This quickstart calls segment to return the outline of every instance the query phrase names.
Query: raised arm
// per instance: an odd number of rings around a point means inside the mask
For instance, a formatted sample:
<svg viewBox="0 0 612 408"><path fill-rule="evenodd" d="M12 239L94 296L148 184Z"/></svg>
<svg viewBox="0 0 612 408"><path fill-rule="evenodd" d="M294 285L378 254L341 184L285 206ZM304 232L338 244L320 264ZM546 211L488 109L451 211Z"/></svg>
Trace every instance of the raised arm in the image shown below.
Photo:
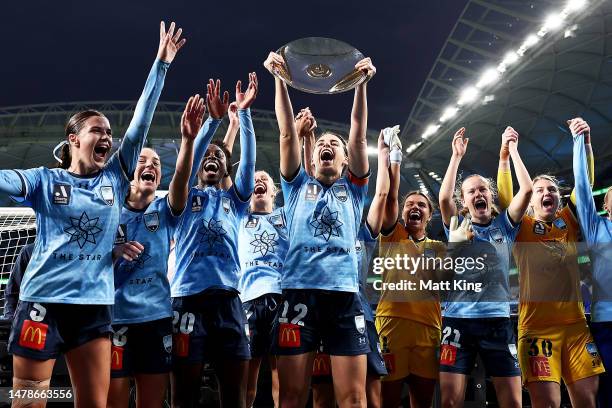
<svg viewBox="0 0 612 408"><path fill-rule="evenodd" d="M205 109L204 99L197 95L189 98L181 119L181 145L176 162L175 171L169 187L168 202L174 214L180 214L184 210L187 200L189 192L189 184L194 155L194 142L199 130L202 126Z"/></svg>
<svg viewBox="0 0 612 408"><path fill-rule="evenodd" d="M283 178L290 180L297 174L301 163L301 156L299 140L294 123L294 115L286 84L277 76L274 76L275 84L275 109L280 135L280 171ZM284 64L283 58L278 54L271 52L264 63L264 67L273 74L279 70Z"/></svg>
<svg viewBox="0 0 612 408"><path fill-rule="evenodd" d="M250 107L255 99L258 91L258 84L255 72L249 74L249 84L247 90L243 93L241 89L241 81L238 81L236 87L236 99L238 110L238 114L240 125L240 144L241 148L240 161L236 175L235 184L236 191L240 199L247 201L250 197L254 188L254 180L256 156L256 141L250 111Z"/></svg>
<svg viewBox="0 0 612 408"><path fill-rule="evenodd" d="M237 135L239 128L239 122L236 102L232 102L229 106L228 113L229 121L229 125L224 138L223 143L230 153L232 153L236 135ZM221 188L227 192L233 185L232 179L230 174L226 174L223 178L221 182Z"/></svg>
<svg viewBox="0 0 612 408"><path fill-rule="evenodd" d="M508 208L513 197L513 183L510 165L510 155L509 142L518 140L512 133L504 132L502 136L497 177L498 199L498 203L502 209Z"/></svg>
<svg viewBox="0 0 612 408"><path fill-rule="evenodd" d="M175 34L175 23L171 22L170 29L166 32L163 20L160 25L160 38L157 57L149 74L143 91L136 105L133 117L118 150L123 168L131 180L140 151L144 145L146 138L164 83L167 70L180 48L185 44L186 40L180 38L183 30L179 28Z"/></svg>
<svg viewBox="0 0 612 408"><path fill-rule="evenodd" d="M348 161L350 171L356 176L361 178L367 175L369 171L369 166L367 150L367 140L366 136L367 128L368 111L367 104L367 83L376 74L376 69L373 65L370 58L366 58L355 64L355 69L362 71L366 74L367 79L355 88L354 99L351 115L351 124L348 143Z"/></svg>
<svg viewBox="0 0 612 408"><path fill-rule="evenodd" d="M402 157L402 147L397 133L399 133L399 127L397 127L397 132L393 131L394 127L390 129L394 135L390 135L389 140L390 147L389 158L390 163L388 170L390 187L385 204L383 215L382 230L386 232L390 231L395 225L398 219L399 209L399 195L400 173Z"/></svg>
<svg viewBox="0 0 612 408"><path fill-rule="evenodd" d="M385 207L390 186L389 170L388 169L389 153L390 149L384 141L383 133L381 130L378 140L378 160L377 169L376 188L374 196L367 215L367 223L374 237L380 233L383 223L383 215L385 211Z"/></svg>
<svg viewBox="0 0 612 408"><path fill-rule="evenodd" d="M465 129L463 126L454 134L452 142L452 155L442 183L440 188L439 197L440 210L443 221L445 225L449 226L450 224L451 217L457 215L457 207L454 198L454 193L458 169L460 163L462 158L466 152L469 139L465 137Z"/></svg>
<svg viewBox="0 0 612 408"><path fill-rule="evenodd" d="M583 134L584 136L584 140L588 177L589 183L592 189L595 181L594 163L594 157L591 144L590 129L588 123L581 118L575 118L568 121L568 122L572 135ZM575 186L570 196L571 202L575 205L577 204L576 197Z"/></svg>
<svg viewBox="0 0 612 408"><path fill-rule="evenodd" d="M226 90L223 94L223 101L220 96L221 90L221 85L220 80L214 81L210 78L207 87L206 105L210 115L198 132L194 144L194 156L190 175L189 186L196 185L197 175L201 162L216 131L228 109L229 105L229 94Z"/></svg>
<svg viewBox="0 0 612 408"><path fill-rule="evenodd" d="M593 244L595 237L595 230L600 221L600 216L598 215L591 188L588 175L588 154L586 146L586 141L584 133L574 133L574 129L572 129L573 143L573 170L575 181L575 185L574 190L576 198L576 209L581 228L585 237L586 242Z"/></svg>
<svg viewBox="0 0 612 408"><path fill-rule="evenodd" d="M518 133L511 127L507 127L505 131L506 137L511 139L514 138L515 140L509 142L509 146L510 154L516 175L519 185L519 190L510 203L508 207L508 215L512 221L516 224L520 222L526 211L532 195L533 188L533 184L529 174L518 152Z"/></svg>
<svg viewBox="0 0 612 408"><path fill-rule="evenodd" d="M303 146L303 162L306 173L310 176L314 176L315 173L312 158L315 141L315 134L314 132L317 127L316 121L309 108L308 107L301 110L295 118L295 125L298 136Z"/></svg>

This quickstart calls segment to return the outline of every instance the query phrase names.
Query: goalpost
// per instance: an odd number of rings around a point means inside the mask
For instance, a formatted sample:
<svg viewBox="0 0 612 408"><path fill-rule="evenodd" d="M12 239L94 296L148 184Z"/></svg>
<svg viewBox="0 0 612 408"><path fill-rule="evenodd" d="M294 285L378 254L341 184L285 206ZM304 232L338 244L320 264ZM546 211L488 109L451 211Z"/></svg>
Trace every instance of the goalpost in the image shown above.
<svg viewBox="0 0 612 408"><path fill-rule="evenodd" d="M36 234L35 215L33 210L29 208L15 207L0 207L0 311L3 312L4 302L5 299L4 292L10 273L12 267L23 246L34 241Z"/></svg>

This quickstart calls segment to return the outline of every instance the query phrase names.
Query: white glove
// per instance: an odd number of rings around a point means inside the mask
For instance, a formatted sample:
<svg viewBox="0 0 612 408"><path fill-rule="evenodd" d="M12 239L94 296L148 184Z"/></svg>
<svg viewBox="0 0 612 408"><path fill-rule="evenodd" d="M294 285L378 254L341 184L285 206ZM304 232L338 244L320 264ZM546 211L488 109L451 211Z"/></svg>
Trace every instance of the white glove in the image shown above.
<svg viewBox="0 0 612 408"><path fill-rule="evenodd" d="M401 142L399 138L400 129L399 125L394 125L396 126L386 128L382 130L385 144L392 149L397 149L401 151L402 147Z"/></svg>
<svg viewBox="0 0 612 408"><path fill-rule="evenodd" d="M451 219L449 231L449 243L460 243L469 241L473 235L472 230L472 223L470 217L465 217L460 225L458 225L458 216L452 216Z"/></svg>

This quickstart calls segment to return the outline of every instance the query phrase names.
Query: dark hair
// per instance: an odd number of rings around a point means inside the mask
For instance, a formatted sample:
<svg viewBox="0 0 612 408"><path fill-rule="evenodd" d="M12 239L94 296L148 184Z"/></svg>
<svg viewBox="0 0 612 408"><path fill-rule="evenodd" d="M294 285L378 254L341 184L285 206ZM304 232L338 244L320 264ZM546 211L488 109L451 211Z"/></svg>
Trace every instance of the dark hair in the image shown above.
<svg viewBox="0 0 612 408"><path fill-rule="evenodd" d="M433 213L436 208L432 199L426 194L418 190L412 190L414 191L409 191L403 198L402 202L402 206L404 206L408 198L413 195L419 195L426 199L427 204L429 208L431 215L433 215Z"/></svg>
<svg viewBox="0 0 612 408"><path fill-rule="evenodd" d="M226 159L226 174L231 176L232 169L231 158L231 154L229 150L223 141L219 139L215 139L209 143L218 147L222 150L225 155ZM203 184L200 177L204 160L201 161L198 173L198 178L199 184Z"/></svg>
<svg viewBox="0 0 612 408"><path fill-rule="evenodd" d="M70 134L78 134L83 128L86 120L92 117L106 117L102 113L96 110L85 110L72 115L68 121L65 128L65 136L67 140ZM62 162L58 162L57 167L64 169L69 169L71 162L71 157L70 144L66 142L62 147L59 156Z"/></svg>

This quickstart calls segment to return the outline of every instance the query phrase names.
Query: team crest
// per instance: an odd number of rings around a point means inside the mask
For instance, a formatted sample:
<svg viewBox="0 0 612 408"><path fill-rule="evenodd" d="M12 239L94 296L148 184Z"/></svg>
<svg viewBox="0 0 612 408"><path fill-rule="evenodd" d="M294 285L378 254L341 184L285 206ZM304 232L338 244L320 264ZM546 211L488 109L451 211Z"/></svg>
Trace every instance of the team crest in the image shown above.
<svg viewBox="0 0 612 408"><path fill-rule="evenodd" d="M203 206L202 205L203 197L196 195L195 194L192 198L192 204L191 208L192 212L199 212L201 211Z"/></svg>
<svg viewBox="0 0 612 408"><path fill-rule="evenodd" d="M167 335L163 337L163 344L164 348L167 353L171 353L172 351L172 335Z"/></svg>
<svg viewBox="0 0 612 408"><path fill-rule="evenodd" d="M557 218L553 223L557 228L562 230L567 228L567 226L565 222L562 218Z"/></svg>
<svg viewBox="0 0 612 408"><path fill-rule="evenodd" d="M541 221L536 221L533 228L533 232L538 235L545 235L546 231L546 227L545 227L544 223L540 222Z"/></svg>
<svg viewBox="0 0 612 408"><path fill-rule="evenodd" d="M355 326L358 331L360 334L364 334L365 332L365 320L364 315L359 315L354 317L355 322Z"/></svg>
<svg viewBox="0 0 612 408"><path fill-rule="evenodd" d="M125 224L120 224L117 229L117 231L115 239L115 244L123 244L127 242L127 225Z"/></svg>
<svg viewBox="0 0 612 408"><path fill-rule="evenodd" d="M591 341L591 343L587 343L585 347L586 347L587 352L594 358L598 357L598 351L597 347L594 342L593 344Z"/></svg>
<svg viewBox="0 0 612 408"><path fill-rule="evenodd" d="M256 217L249 217L249 218L246 224L245 223L245 228L254 228L258 225L259 219Z"/></svg>
<svg viewBox="0 0 612 408"><path fill-rule="evenodd" d="M229 198L227 197L222 197L222 206L225 212L225 213L229 213L231 208L231 202Z"/></svg>
<svg viewBox="0 0 612 408"><path fill-rule="evenodd" d="M285 226L285 224L282 215L278 214L277 215L271 216L269 219L270 223L275 227L277 228L281 228Z"/></svg>
<svg viewBox="0 0 612 408"><path fill-rule="evenodd" d="M502 243L504 239L501 231L499 228L495 228L490 231L490 235L491 239L498 243Z"/></svg>
<svg viewBox="0 0 612 408"><path fill-rule="evenodd" d="M316 200L320 190L321 190L321 186L317 184L312 183L308 183L306 189L305 200L308 201L314 201Z"/></svg>
<svg viewBox="0 0 612 408"><path fill-rule="evenodd" d="M348 198L347 190L345 185L337 185L333 186L332 191L334 195L338 200L342 202L346 202Z"/></svg>
<svg viewBox="0 0 612 408"><path fill-rule="evenodd" d="M62 205L68 205L70 201L71 190L71 186L66 184L54 184L53 189L53 204Z"/></svg>
<svg viewBox="0 0 612 408"><path fill-rule="evenodd" d="M101 196L107 205L112 206L114 203L114 192L112 186L102 186L100 189Z"/></svg>
<svg viewBox="0 0 612 408"><path fill-rule="evenodd" d="M145 226L149 231L154 232L158 230L159 228L160 223L159 212L155 211L150 213L145 213L143 217Z"/></svg>
<svg viewBox="0 0 612 408"><path fill-rule="evenodd" d="M430 248L425 248L423 254L424 258L435 258L436 256L436 251Z"/></svg>

